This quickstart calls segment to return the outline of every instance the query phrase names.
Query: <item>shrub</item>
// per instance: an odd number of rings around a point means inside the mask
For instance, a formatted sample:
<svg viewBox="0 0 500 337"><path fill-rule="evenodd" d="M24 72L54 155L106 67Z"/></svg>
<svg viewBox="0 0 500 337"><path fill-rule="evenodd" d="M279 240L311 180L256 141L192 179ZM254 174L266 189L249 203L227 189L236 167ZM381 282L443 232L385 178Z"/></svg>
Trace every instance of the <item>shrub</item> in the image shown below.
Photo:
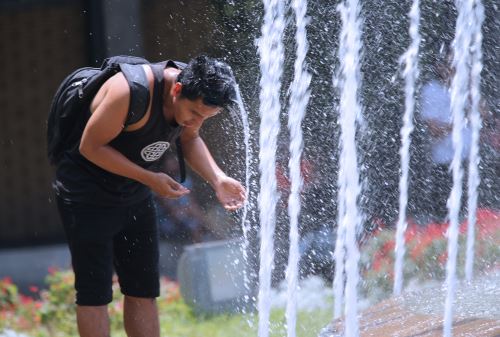
<svg viewBox="0 0 500 337"><path fill-rule="evenodd" d="M406 284L411 280L423 281L442 280L446 274L447 248L448 241L446 235L449 224L445 223L441 224L436 223L420 226L410 222L405 234L405 243L406 251L403 270L404 279ZM381 228L377 229L361 248L361 256L362 292L371 298L378 299L388 296L392 291L394 279L395 239L395 230ZM500 256L500 214L490 210L482 209L477 212L474 267L476 272L483 272L497 267ZM464 276L465 253L467 222L465 221L460 225L458 262L457 267L457 273L460 278Z"/></svg>
<svg viewBox="0 0 500 337"><path fill-rule="evenodd" d="M48 330L50 336L77 336L76 320L74 300L75 298L75 293L73 285L74 281L74 274L70 271L59 271L54 269L49 271L46 281L48 289L41 292L42 303L41 310L41 322L44 328Z"/></svg>
<svg viewBox="0 0 500 337"><path fill-rule="evenodd" d="M35 300L31 297L20 294L16 285L12 283L11 279L7 277L0 280L0 331L5 329L12 328L27 330L34 329L41 321L40 309L42 305L42 301ZM30 289L35 295L39 290L35 287L31 287Z"/></svg>
<svg viewBox="0 0 500 337"><path fill-rule="evenodd" d="M77 336L76 314L74 282L74 275L72 271L51 269L46 279L47 289L40 291L35 287L31 287L32 297L20 294L17 287L10 278L0 279L0 332L9 329L26 332L31 336L45 337L72 336ZM161 282L161 293L158 299L159 312L172 314L189 319L191 314L190 308L182 301L177 283L162 277ZM111 331L123 331L123 296L119 290L118 280L116 275L113 279L113 300L108 307L110 318ZM40 298L35 300L33 297Z"/></svg>

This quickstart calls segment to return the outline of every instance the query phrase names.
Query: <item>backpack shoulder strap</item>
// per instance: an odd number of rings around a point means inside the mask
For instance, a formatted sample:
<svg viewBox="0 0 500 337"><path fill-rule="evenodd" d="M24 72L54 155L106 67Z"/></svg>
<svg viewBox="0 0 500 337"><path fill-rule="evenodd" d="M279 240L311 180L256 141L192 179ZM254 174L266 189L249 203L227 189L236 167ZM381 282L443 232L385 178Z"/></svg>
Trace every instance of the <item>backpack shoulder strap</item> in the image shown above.
<svg viewBox="0 0 500 337"><path fill-rule="evenodd" d="M145 72L141 64L131 65L133 64L120 64L120 68L128 83L130 88L130 101L128 113L125 126L138 122L143 117L147 110L150 100L149 83Z"/></svg>
<svg viewBox="0 0 500 337"><path fill-rule="evenodd" d="M162 93L164 89L164 78L163 72L165 68L172 67L182 69L176 62L170 60L162 62L153 64L151 66L155 79L155 95L156 99L160 100L160 107L162 104ZM184 183L186 179L186 170L183 152L180 140L180 130L178 130L178 134L176 137L175 141L180 172L179 182Z"/></svg>
<svg viewBox="0 0 500 337"><path fill-rule="evenodd" d="M164 61L153 63L150 65L163 69L161 70L168 68L175 68L181 70L183 70L187 65L188 64L178 61L170 60L166 60Z"/></svg>

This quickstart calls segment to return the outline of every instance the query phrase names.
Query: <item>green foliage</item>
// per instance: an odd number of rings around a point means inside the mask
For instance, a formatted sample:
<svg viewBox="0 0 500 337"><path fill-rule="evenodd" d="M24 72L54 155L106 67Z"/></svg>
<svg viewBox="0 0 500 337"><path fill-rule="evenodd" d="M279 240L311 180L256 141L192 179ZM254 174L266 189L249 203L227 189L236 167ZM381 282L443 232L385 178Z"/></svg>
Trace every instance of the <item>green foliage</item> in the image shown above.
<svg viewBox="0 0 500 337"><path fill-rule="evenodd" d="M17 288L12 282L10 278L5 278L0 280L0 310L4 310L9 308L13 306L16 302L18 297L18 292Z"/></svg>
<svg viewBox="0 0 500 337"><path fill-rule="evenodd" d="M41 325L46 329L50 336L77 336L76 322L75 301L75 293L73 285L74 281L74 274L70 271L53 271L47 276L46 281L48 285L48 290L41 293L43 304L41 308Z"/></svg>
<svg viewBox="0 0 500 337"><path fill-rule="evenodd" d="M16 328L27 330L33 329L35 327L40 323L41 319L39 311L42 305L40 301L37 301L30 297L20 294L16 285L12 283L11 278L5 278L0 281L0 331L5 329ZM39 290L35 287L31 287L31 291L35 293Z"/></svg>

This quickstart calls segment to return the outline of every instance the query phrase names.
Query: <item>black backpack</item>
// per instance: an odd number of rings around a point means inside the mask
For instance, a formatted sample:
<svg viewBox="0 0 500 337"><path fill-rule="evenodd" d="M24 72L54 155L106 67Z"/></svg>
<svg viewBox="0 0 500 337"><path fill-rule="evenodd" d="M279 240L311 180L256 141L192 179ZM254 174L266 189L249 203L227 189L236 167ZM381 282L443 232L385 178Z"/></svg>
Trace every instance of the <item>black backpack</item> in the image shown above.
<svg viewBox="0 0 500 337"><path fill-rule="evenodd" d="M47 153L49 162L56 166L65 151L73 149L78 146L85 125L90 115L89 107L93 98L104 82L128 65L143 64L150 63L145 59L133 56L115 56L105 60L100 68L86 67L78 69L65 78L54 95L47 122ZM149 91L147 83L137 83L131 88L131 92L138 92L131 96L131 101L128 114L137 117L127 121L127 125L139 120L146 108L149 101ZM128 77L127 80L132 84Z"/></svg>

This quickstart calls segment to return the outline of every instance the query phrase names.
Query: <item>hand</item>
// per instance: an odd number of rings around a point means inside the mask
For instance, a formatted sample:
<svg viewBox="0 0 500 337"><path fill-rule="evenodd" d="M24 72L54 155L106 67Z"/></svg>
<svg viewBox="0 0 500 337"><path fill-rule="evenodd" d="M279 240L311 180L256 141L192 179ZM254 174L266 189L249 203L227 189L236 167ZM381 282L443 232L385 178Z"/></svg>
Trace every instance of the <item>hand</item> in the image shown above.
<svg viewBox="0 0 500 337"><path fill-rule="evenodd" d="M214 188L216 193L217 197L224 208L229 211L233 211L238 209L242 207L245 201L246 197L246 192L243 186L239 182L232 178L225 176L218 183Z"/></svg>
<svg viewBox="0 0 500 337"><path fill-rule="evenodd" d="M168 198L173 199L177 199L191 192L189 190L166 174L161 172L153 172L151 181L148 185L157 195Z"/></svg>

